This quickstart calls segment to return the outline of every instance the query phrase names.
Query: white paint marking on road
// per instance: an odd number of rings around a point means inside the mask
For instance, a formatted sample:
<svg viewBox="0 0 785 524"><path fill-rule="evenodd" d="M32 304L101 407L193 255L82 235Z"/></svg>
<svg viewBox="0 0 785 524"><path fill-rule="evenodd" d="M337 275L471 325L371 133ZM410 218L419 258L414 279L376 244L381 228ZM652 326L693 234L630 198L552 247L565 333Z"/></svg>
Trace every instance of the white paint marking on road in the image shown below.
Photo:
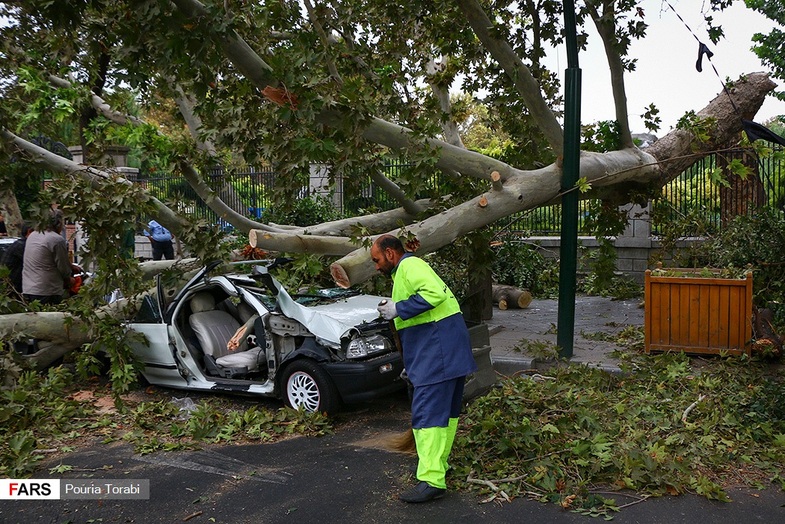
<svg viewBox="0 0 785 524"><path fill-rule="evenodd" d="M147 455L133 455L133 459L150 464L166 466L230 477L269 483L284 484L293 476L289 473L276 471L270 468L260 468L214 451L204 450L195 452L181 453L158 453Z"/></svg>

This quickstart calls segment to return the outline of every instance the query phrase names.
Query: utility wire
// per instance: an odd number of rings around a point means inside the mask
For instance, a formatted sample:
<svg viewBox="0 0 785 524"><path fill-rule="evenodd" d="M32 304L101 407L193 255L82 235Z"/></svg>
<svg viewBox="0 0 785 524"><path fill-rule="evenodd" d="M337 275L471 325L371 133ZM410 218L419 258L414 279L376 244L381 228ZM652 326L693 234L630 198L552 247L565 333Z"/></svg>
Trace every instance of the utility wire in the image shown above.
<svg viewBox="0 0 785 524"><path fill-rule="evenodd" d="M704 53L722 86L724 91L728 97L735 112L741 117L740 112L733 99L724 81L723 81L711 59L713 54L705 44L700 39L671 4L668 0L664 0L668 6L680 20L686 28L699 44L699 57L695 67L701 72L701 61Z"/></svg>

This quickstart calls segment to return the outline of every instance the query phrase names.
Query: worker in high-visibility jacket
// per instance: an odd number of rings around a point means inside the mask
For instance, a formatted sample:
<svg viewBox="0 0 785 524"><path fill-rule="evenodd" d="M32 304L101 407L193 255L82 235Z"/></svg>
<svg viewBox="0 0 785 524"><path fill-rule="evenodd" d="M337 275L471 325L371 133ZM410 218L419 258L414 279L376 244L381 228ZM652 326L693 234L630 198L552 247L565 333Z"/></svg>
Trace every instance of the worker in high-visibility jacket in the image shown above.
<svg viewBox="0 0 785 524"><path fill-rule="evenodd" d="M375 240L370 253L377 270L393 278L392 300L381 303L378 307L380 314L389 321L393 319L401 341L405 369L414 387L412 399L412 425L418 457L417 477L418 483L412 488L400 494L400 499L406 502L424 502L444 496L446 489L447 460L455 438L461 409L465 377L478 369L473 358L468 331L456 299L447 286L426 262L410 253L406 253L400 240L392 235L382 235Z"/></svg>

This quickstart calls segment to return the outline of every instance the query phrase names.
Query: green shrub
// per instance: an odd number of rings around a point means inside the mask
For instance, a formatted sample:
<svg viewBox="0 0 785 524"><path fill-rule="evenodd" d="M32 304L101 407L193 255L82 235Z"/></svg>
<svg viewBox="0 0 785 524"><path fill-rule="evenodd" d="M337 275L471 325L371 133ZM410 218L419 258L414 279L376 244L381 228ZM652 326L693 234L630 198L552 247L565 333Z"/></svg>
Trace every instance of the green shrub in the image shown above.
<svg viewBox="0 0 785 524"><path fill-rule="evenodd" d="M318 224L335 220L341 217L333 202L330 198L320 195L316 195L309 197L295 200L291 205L279 205L275 207L267 208L262 215L261 220L264 224L271 222L281 224L294 225L302 227Z"/></svg>
<svg viewBox="0 0 785 524"><path fill-rule="evenodd" d="M522 242L507 241L494 249L495 254L492 269L494 282L526 289L535 297L542 298L554 297L558 295L558 261L547 259L540 254L535 246Z"/></svg>
<svg viewBox="0 0 785 524"><path fill-rule="evenodd" d="M785 266L782 262L782 252L785 245L785 214L780 210L769 208L762 208L753 216L738 216L719 233L693 249L694 261L698 267L705 266L722 268L732 266L741 269L751 264L753 272L754 302L759 307L772 307L780 320L785 314L782 306L785 302Z"/></svg>

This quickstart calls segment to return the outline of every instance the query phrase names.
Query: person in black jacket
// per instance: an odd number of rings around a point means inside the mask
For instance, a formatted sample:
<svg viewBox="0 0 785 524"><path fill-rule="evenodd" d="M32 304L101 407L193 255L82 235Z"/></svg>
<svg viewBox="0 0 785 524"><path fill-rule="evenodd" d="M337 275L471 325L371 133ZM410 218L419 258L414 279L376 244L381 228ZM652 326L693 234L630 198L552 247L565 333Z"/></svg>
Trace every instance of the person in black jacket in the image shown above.
<svg viewBox="0 0 785 524"><path fill-rule="evenodd" d="M25 247L27 237L32 230L29 222L23 222L21 230L22 236L10 246L3 255L1 263L10 269L9 277L14 290L21 296L22 290L22 275Z"/></svg>

